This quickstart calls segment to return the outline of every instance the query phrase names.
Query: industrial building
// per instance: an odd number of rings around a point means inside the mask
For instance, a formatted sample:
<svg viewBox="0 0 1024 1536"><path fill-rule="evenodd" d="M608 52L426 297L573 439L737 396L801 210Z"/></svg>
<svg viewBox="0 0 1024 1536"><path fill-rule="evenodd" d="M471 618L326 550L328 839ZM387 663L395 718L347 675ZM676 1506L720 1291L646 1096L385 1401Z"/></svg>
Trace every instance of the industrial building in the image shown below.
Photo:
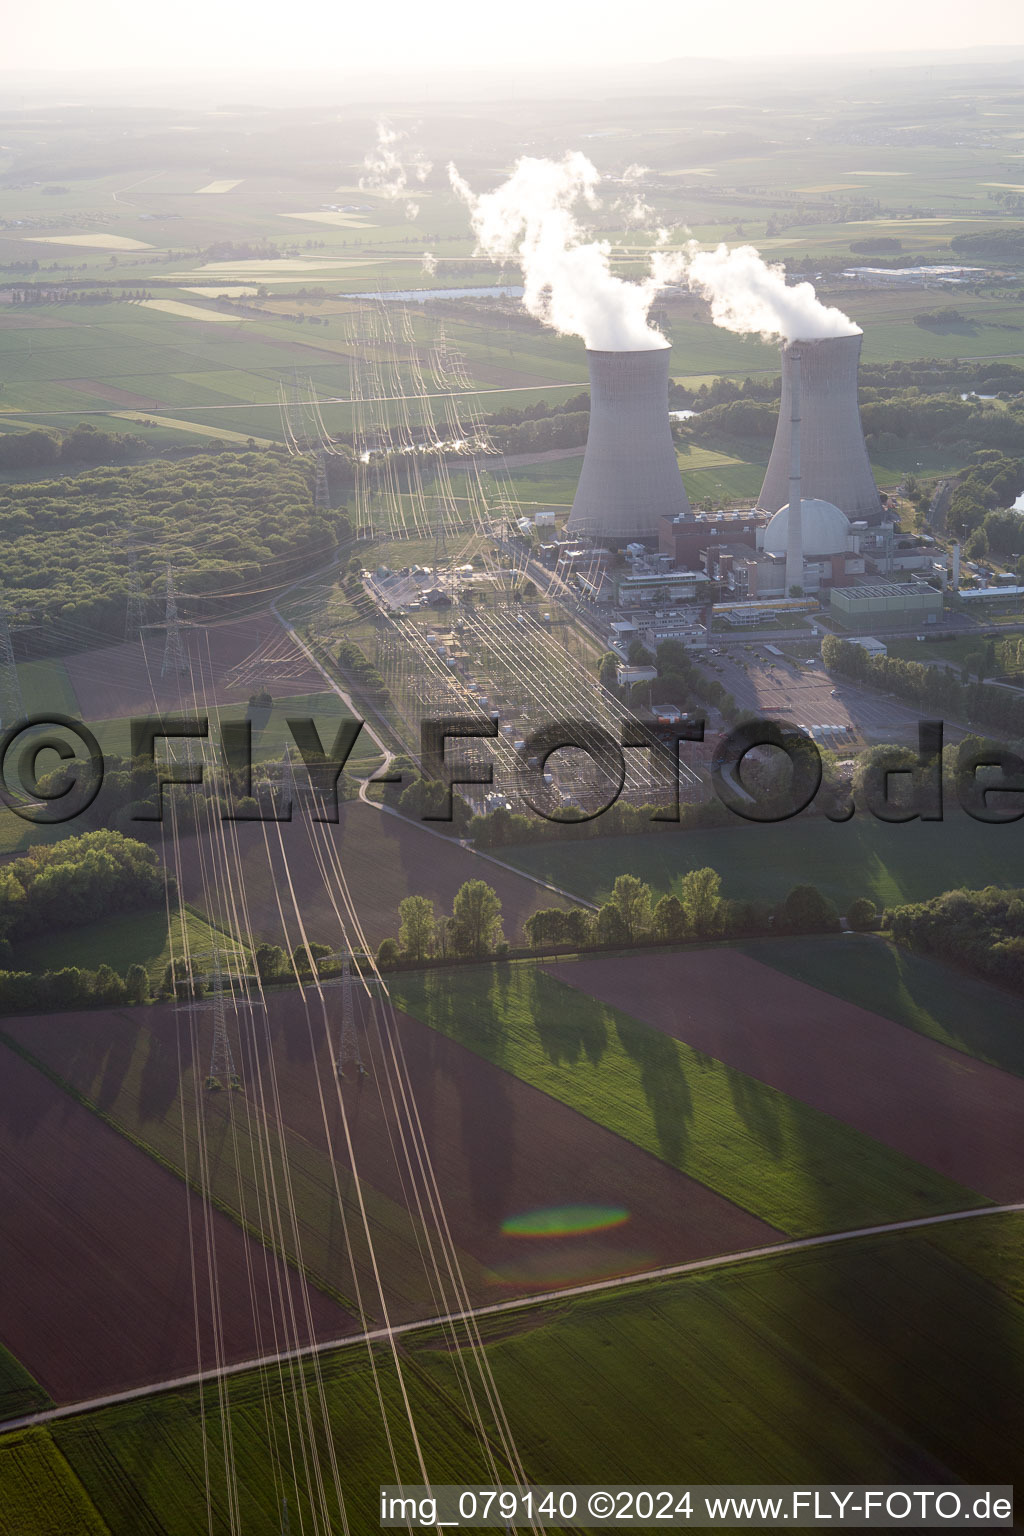
<svg viewBox="0 0 1024 1536"><path fill-rule="evenodd" d="M832 588L830 596L831 615L846 629L906 629L939 622L943 608L943 597L940 591L924 583L895 583Z"/></svg>
<svg viewBox="0 0 1024 1536"><path fill-rule="evenodd" d="M837 506L851 521L862 520L873 526L882 516L881 499L872 474L860 419L857 385L862 336L858 334L785 343L782 349L782 391L778 427L757 506L772 515L789 501L794 375L799 379L801 437L800 474L804 496Z"/></svg>
<svg viewBox="0 0 1024 1536"><path fill-rule="evenodd" d="M658 533L658 551L669 557L674 567L681 569L699 569L704 553L716 544L745 545L752 549L756 547L759 533L768 521L768 515L755 509L748 511L723 511L695 513L691 511L661 518Z"/></svg>
<svg viewBox="0 0 1024 1536"><path fill-rule="evenodd" d="M588 434L584 460L567 527L570 535L587 535L599 543L617 546L636 540L652 543L657 540L662 518L678 516L691 510L678 467L668 410L668 390L671 348L667 346L638 351L587 351L591 401Z"/></svg>

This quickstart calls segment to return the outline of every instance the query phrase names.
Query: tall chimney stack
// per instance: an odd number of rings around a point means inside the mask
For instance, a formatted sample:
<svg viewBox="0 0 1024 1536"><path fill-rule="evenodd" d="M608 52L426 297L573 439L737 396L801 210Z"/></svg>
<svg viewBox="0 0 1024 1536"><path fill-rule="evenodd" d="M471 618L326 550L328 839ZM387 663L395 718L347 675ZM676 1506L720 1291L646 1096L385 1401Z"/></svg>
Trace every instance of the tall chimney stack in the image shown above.
<svg viewBox="0 0 1024 1536"><path fill-rule="evenodd" d="M801 480L801 398L800 371L801 357L799 351L790 349L790 438L789 489L785 578L785 597L791 596L793 587L803 588L803 546Z"/></svg>
<svg viewBox="0 0 1024 1536"><path fill-rule="evenodd" d="M670 346L634 351L586 351L590 378L590 418L584 460L567 528L571 534L586 534L613 544L656 539L661 517L685 514L691 510L679 471L668 412Z"/></svg>

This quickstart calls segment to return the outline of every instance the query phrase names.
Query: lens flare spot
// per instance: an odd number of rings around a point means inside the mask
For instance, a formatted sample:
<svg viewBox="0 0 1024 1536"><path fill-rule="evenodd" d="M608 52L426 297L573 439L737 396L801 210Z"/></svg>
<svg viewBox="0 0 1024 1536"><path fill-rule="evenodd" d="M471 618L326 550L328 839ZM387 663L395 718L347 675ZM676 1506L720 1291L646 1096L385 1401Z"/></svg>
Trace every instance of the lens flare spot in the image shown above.
<svg viewBox="0 0 1024 1536"><path fill-rule="evenodd" d="M630 1219L630 1212L623 1207L584 1204L534 1210L509 1217L503 1222L501 1230L505 1236L528 1238L561 1237L587 1234L621 1226Z"/></svg>

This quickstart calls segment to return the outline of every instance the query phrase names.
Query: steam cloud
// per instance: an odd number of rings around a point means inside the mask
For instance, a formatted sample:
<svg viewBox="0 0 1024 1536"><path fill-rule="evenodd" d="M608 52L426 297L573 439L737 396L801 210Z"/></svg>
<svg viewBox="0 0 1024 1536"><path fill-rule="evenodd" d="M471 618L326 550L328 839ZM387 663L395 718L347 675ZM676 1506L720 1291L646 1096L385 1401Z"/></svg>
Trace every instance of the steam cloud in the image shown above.
<svg viewBox="0 0 1024 1536"><path fill-rule="evenodd" d="M861 334L860 328L839 309L820 303L810 282L787 286L783 265L766 263L754 247L747 245L730 250L723 243L713 251L699 251L693 241L688 247L686 279L691 289L702 294L710 303L713 323L731 331L793 341Z"/></svg>
<svg viewBox="0 0 1024 1536"><path fill-rule="evenodd" d="M406 137L405 133L396 129L385 118L377 122L377 144L364 158L364 174L360 176L358 184L361 190L373 192L395 201L405 198L404 211L407 219L415 220L419 213L418 203L407 195L410 176L420 183L424 182L432 168L431 162L417 150L404 157L397 147Z"/></svg>
<svg viewBox="0 0 1024 1536"><path fill-rule="evenodd" d="M528 312L560 333L581 336L589 349L612 351L650 350L670 345L647 317L661 287L682 281L709 300L714 324L735 332L791 341L860 334L860 328L839 309L820 303L810 282L787 286L783 265L767 263L752 245L703 251L691 239L683 250L665 251L671 231L658 227L646 277L635 283L612 274L610 242L589 238L575 211L580 204L597 209L600 173L582 152L570 152L560 161L522 157L507 181L491 192L476 196L453 164L448 167L451 186L468 207L478 250L496 262L518 262L523 274L523 303ZM638 165L628 167L621 178L632 206L619 202L612 207L629 222L648 221L653 213L637 188L647 171Z"/></svg>
<svg viewBox="0 0 1024 1536"><path fill-rule="evenodd" d="M570 152L560 161L522 157L508 180L492 192L476 196L454 166L448 166L451 185L468 207L478 250L497 262L518 261L523 274L523 304L527 311L562 334L581 336L589 349L612 351L650 350L668 346L666 338L648 323L648 312L660 287L680 277L687 258L662 252L652 253L648 276L638 283L617 278L610 270L611 243L590 238L573 211L580 202L593 209L599 206L597 195L600 174L581 152Z"/></svg>

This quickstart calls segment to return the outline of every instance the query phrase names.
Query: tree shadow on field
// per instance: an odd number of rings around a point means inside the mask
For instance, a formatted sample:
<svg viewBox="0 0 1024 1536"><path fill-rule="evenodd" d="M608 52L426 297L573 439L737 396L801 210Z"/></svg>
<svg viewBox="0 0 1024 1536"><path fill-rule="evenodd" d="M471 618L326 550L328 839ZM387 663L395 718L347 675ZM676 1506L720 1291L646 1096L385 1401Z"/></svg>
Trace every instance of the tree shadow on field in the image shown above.
<svg viewBox="0 0 1024 1536"><path fill-rule="evenodd" d="M146 1032L148 1037L142 1047L144 1057L141 1071L138 1102L140 1118L143 1122L162 1121L179 1096L178 1050L174 1032L173 1016L149 1027Z"/></svg>
<svg viewBox="0 0 1024 1536"><path fill-rule="evenodd" d="M785 1139L778 1113L778 1101L765 1085L729 1066L725 1066L726 1077L733 1102L745 1126L756 1138L761 1146L775 1159L781 1157L784 1149Z"/></svg>
<svg viewBox="0 0 1024 1536"><path fill-rule="evenodd" d="M115 1103L135 1054L138 1042L134 1026L120 1016L114 1016L117 1021L115 1028L110 1037L110 1042L99 1079L94 1090L95 1102L100 1110L109 1111Z"/></svg>
<svg viewBox="0 0 1024 1536"><path fill-rule="evenodd" d="M600 1007L597 1003L546 977L541 981L541 973L531 970L530 1012L542 1047L552 1064L574 1066L584 1057L595 1066L599 1064L607 1048L609 1011Z"/></svg>
<svg viewBox="0 0 1024 1536"><path fill-rule="evenodd" d="M675 1042L661 1033L623 1015L616 1015L615 1020L616 1032L623 1050L640 1068L642 1088L651 1111L661 1153L669 1162L682 1166L694 1111L692 1097Z"/></svg>
<svg viewBox="0 0 1024 1536"><path fill-rule="evenodd" d="M477 1218L497 1227L507 1213L508 1192L513 1177L515 1157L515 1141L512 1106L509 1099L508 1080L503 1073L485 1068L478 1072L460 1074L455 1080L460 1106L461 1144L465 1157L473 1211Z"/></svg>

